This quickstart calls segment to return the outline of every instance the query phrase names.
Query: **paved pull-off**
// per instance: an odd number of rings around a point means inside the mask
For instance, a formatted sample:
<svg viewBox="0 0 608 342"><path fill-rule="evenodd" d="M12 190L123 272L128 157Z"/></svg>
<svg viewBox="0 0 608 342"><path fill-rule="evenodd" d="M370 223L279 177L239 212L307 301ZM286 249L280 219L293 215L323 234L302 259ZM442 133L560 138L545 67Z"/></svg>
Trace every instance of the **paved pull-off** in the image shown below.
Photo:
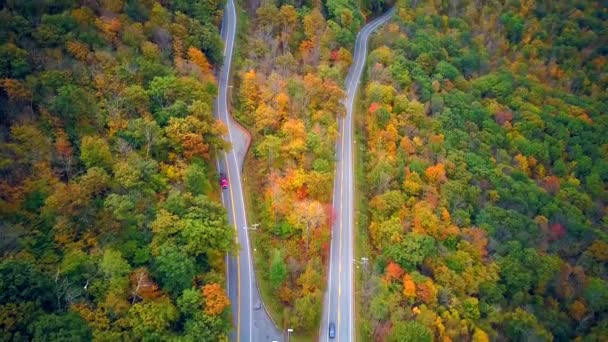
<svg viewBox="0 0 608 342"><path fill-rule="evenodd" d="M335 341L354 341L355 337L354 326L353 250L354 183L353 177L353 130L352 126L354 101L360 79L367 55L367 42L371 33L390 19L394 12L394 8L383 15L364 26L357 36L353 61L345 82L347 88L346 111L346 116L339 121L340 136L336 145L337 158L333 197L333 207L337 214L332 231L328 277L328 284L324 302L324 308L320 330L320 341L329 341L328 331L330 323L334 323L336 332Z"/></svg>
<svg viewBox="0 0 608 342"><path fill-rule="evenodd" d="M234 329L231 335L231 340L240 342L261 341L282 341L282 336L266 312L258 292L251 256L251 250L248 237L249 231L243 227L248 227L242 188L241 171L245 155L250 139L243 129L232 118L228 112L227 97L230 72L236 29L236 10L233 0L228 0L226 6L222 28L222 38L225 45L223 66L219 74L218 85L219 94L216 100L214 115L225 123L228 129L228 134L224 138L232 143L232 149L218 156L217 168L219 172L224 173L228 179L228 189L223 190L222 200L226 208L230 222L234 227L239 248L238 255L227 257L227 288L232 307Z"/></svg>

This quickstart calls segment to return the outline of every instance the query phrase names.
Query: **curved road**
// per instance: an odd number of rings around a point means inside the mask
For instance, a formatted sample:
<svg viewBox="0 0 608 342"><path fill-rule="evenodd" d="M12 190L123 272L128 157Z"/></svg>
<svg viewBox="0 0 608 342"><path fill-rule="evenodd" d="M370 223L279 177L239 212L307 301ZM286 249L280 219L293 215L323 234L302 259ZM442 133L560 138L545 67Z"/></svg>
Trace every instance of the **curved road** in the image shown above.
<svg viewBox="0 0 608 342"><path fill-rule="evenodd" d="M357 37L354 53L354 59L345 82L347 89L346 116L339 121L340 139L336 145L337 161L333 197L333 207L337 213L333 228L330 250L330 257L328 275L328 284L324 302L324 308L320 330L320 341L329 341L328 332L329 324L334 322L336 331L336 341L354 341L355 337L354 327L353 248L353 230L354 202L353 195L354 183L353 168L354 168L352 147L353 143L353 109L355 97L367 54L367 42L371 33L390 19L394 12L394 8L383 15L364 26Z"/></svg>
<svg viewBox="0 0 608 342"><path fill-rule="evenodd" d="M222 194L222 201L226 208L229 220L235 229L237 242L239 247L238 254L233 256L227 256L227 291L232 304L233 322L234 329L231 335L231 340L240 342L261 341L278 341L282 340L280 333L266 312L260 298L253 268L248 234L246 213L242 190L241 171L246 151L249 144L249 138L242 127L232 119L228 112L227 98L237 19L235 6L233 0L228 0L226 6L221 32L225 47L224 54L224 62L218 78L218 87L219 93L215 103L214 116L225 123L228 129L228 134L223 138L231 142L232 148L229 152L225 152L218 156L217 167L219 172L226 174L230 185Z"/></svg>

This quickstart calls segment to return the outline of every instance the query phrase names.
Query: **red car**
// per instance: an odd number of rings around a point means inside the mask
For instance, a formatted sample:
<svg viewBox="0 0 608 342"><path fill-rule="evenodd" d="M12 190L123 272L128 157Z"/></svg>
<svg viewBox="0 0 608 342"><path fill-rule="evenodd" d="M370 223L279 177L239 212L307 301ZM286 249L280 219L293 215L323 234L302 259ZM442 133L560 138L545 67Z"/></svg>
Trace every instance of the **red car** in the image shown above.
<svg viewBox="0 0 608 342"><path fill-rule="evenodd" d="M226 175L224 173L220 173L220 184L223 190L228 188L228 181Z"/></svg>

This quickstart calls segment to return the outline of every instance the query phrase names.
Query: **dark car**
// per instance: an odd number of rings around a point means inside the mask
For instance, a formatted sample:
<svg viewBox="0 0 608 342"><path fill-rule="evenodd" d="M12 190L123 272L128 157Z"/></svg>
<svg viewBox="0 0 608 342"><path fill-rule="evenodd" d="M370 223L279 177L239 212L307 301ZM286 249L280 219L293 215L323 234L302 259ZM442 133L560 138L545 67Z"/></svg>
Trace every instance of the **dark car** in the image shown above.
<svg viewBox="0 0 608 342"><path fill-rule="evenodd" d="M329 332L328 334L330 339L334 339L335 337L336 332L335 331L335 327L334 323L330 323L329 326Z"/></svg>
<svg viewBox="0 0 608 342"><path fill-rule="evenodd" d="M223 189L227 189L228 185L228 181L226 175L224 173L220 173L220 184L222 188Z"/></svg>

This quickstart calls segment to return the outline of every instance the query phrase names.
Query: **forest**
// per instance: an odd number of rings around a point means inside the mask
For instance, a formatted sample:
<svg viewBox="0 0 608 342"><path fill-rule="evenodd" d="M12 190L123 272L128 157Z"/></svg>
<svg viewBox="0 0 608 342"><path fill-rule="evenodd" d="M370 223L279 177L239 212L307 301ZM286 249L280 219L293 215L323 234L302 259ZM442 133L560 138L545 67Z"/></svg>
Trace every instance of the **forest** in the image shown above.
<svg viewBox="0 0 608 342"><path fill-rule="evenodd" d="M224 4L220 1L103 0L99 1L51 0L0 1L0 252L0 341L139 341L144 340L225 341L231 328L230 303L225 292L224 255L235 248L232 228L221 204L213 160L215 153L230 147L222 137L226 128L213 118L213 100L218 93L214 73L223 58L223 46L219 33Z"/></svg>
<svg viewBox="0 0 608 342"><path fill-rule="evenodd" d="M608 257L608 188L608 106L607 27L608 11L598 2L579 0L571 2L517 1L399 1L395 18L372 39L364 83L360 90L360 112L356 122L365 143L359 187L367 205L359 208L360 229L368 240L372 261L369 269L359 275L363 335L373 341L604 341L608 335L608 288L606 264Z"/></svg>
<svg viewBox="0 0 608 342"><path fill-rule="evenodd" d="M349 1L330 0L326 2L313 1L285 2L264 1L246 25L237 46L234 105L234 115L252 134L253 142L244 169L245 182L248 183L249 213L261 227L250 235L257 250L256 265L263 298L280 326L296 329L300 335L315 339L321 317L323 295L326 281L324 271L328 258L329 242L334 211L331 202L335 163L335 145L338 135L337 119L344 115L344 79L352 61L352 51L357 33L372 9L361 10L357 3ZM381 11L384 7L380 4L376 10Z"/></svg>
<svg viewBox="0 0 608 342"><path fill-rule="evenodd" d="M608 9L602 2L521 0L397 0L396 5L382 0L265 0L239 3L238 30L230 111L253 137L243 171L249 222L260 224L250 235L261 296L278 326L296 329L301 340L316 340L321 316L332 224L336 213L332 201L339 118L344 117L345 77L350 68L356 35L364 24L395 5L395 16L372 37L357 106L357 245L370 261L356 272L357 337L365 341L605 341L608 335L608 92ZM220 198L215 156L230 149L225 126L212 116L224 50L220 34L225 1L216 0L0 0L0 341L227 341L232 328L230 299L226 296L225 254L239 249Z"/></svg>

